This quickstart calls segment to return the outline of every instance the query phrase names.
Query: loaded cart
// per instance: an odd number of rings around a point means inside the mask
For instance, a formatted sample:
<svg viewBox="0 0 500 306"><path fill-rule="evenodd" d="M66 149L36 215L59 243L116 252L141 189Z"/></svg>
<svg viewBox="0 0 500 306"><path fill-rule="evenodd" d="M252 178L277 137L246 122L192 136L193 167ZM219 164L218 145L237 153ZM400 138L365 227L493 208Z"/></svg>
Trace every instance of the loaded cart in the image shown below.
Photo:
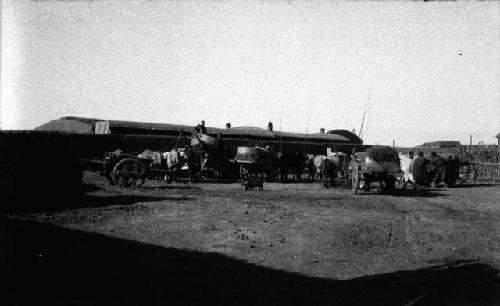
<svg viewBox="0 0 500 306"><path fill-rule="evenodd" d="M278 154L266 148L258 147L245 147L241 146L237 148L237 152L233 162L239 165L240 177L241 180L246 181L251 175L256 176L260 174L262 177L266 177L269 182L274 177L274 173L277 167L276 166L279 156Z"/></svg>
<svg viewBox="0 0 500 306"><path fill-rule="evenodd" d="M354 154L350 165L351 175L352 189L355 195L361 190L368 191L374 186L375 186L378 192L393 192L396 187L396 181L401 180L403 173L401 170L399 157L397 151L390 147L380 147L376 146L371 148L365 152L359 152Z"/></svg>
<svg viewBox="0 0 500 306"><path fill-rule="evenodd" d="M141 153L126 153L119 150L112 152L107 152L104 161L102 174L108 179L111 184L126 187L138 187L144 184L146 179L153 180L163 180L170 182L174 180L187 182L191 180L191 174L189 169L182 159L178 158L179 164L174 167L169 167L169 157L173 155L183 157L183 152L179 150L175 150L168 152L156 152L148 150Z"/></svg>

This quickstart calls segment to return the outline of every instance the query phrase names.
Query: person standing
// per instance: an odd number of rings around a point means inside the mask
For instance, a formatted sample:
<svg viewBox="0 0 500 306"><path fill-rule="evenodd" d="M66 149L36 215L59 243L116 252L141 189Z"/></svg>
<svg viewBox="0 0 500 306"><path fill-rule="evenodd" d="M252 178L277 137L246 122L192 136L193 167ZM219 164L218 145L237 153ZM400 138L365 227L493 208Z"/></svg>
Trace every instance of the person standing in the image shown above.
<svg viewBox="0 0 500 306"><path fill-rule="evenodd" d="M405 158L405 156L401 156L401 170L402 170L404 174L403 181L403 189L406 189L408 183L412 183L411 184L415 189L415 180L413 174L413 170L414 152L409 150L408 154L408 158Z"/></svg>
<svg viewBox="0 0 500 306"><path fill-rule="evenodd" d="M201 129L201 133L203 134L207 134L206 126L205 125L205 121L203 120L202 119L200 127Z"/></svg>
<svg viewBox="0 0 500 306"><path fill-rule="evenodd" d="M418 156L413 160L412 165L412 169L413 177L415 184L420 185L425 185L426 183L427 165L427 161L424 157L424 156L423 152L418 152Z"/></svg>
<svg viewBox="0 0 500 306"><path fill-rule="evenodd" d="M409 171L412 175L413 176L414 153L413 151L409 151L409 157L410 161L409 165L409 169L408 169ZM415 180L414 177L409 178L411 179L412 183L413 184Z"/></svg>
<svg viewBox="0 0 500 306"><path fill-rule="evenodd" d="M430 164L433 171L435 171L435 174L431 183L431 188L436 188L441 181L445 182L444 183L444 188L448 187L447 186L446 181L446 161L440 156L435 153L437 152L431 152L430 160Z"/></svg>

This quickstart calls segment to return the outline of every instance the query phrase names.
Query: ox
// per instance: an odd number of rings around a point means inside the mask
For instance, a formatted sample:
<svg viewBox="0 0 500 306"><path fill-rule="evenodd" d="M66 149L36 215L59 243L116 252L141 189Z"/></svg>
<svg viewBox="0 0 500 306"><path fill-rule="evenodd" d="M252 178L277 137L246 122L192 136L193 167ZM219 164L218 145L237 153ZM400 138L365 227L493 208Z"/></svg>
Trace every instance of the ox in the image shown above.
<svg viewBox="0 0 500 306"><path fill-rule="evenodd" d="M288 175L290 171L293 175L293 181L297 178L300 182L302 172L305 166L305 156L296 152L294 153L285 153L280 156L279 160L279 164L281 180L285 182L288 180Z"/></svg>
<svg viewBox="0 0 500 306"><path fill-rule="evenodd" d="M174 149L168 152L164 152L161 154L164 166L167 170L171 171L171 175L166 174L165 178L167 181L171 181L175 180L176 176L176 172L182 169L186 169L190 167L188 167L189 159L187 154L184 150L180 149Z"/></svg>
<svg viewBox="0 0 500 306"><path fill-rule="evenodd" d="M313 163L316 170L315 176L315 180L318 180L322 178L322 173L320 167L323 160L327 159L331 161L335 166L335 170L339 172L342 177L346 177L348 170L349 160L345 153L337 152L331 155L327 156L323 155L318 155L314 157Z"/></svg>
<svg viewBox="0 0 500 306"><path fill-rule="evenodd" d="M138 157L142 159L147 159L151 161L150 166L153 168L160 168L161 166L162 161L162 157L160 152L153 151L148 149L147 149L138 155Z"/></svg>
<svg viewBox="0 0 500 306"><path fill-rule="evenodd" d="M334 181L337 175L337 171L336 166L333 161L327 158L325 158L321 160L320 167L319 167L321 175L323 185L328 188L329 187L334 185Z"/></svg>
<svg viewBox="0 0 500 306"><path fill-rule="evenodd" d="M175 149L170 151L162 153L162 157L165 161L165 163L167 170L174 170L179 169L185 165L187 161L187 155L183 150L179 149Z"/></svg>
<svg viewBox="0 0 500 306"><path fill-rule="evenodd" d="M316 181L320 179L321 179L321 169L320 167L323 160L327 158L326 157L325 155L318 155L314 157L313 163L315 167L316 171L315 175L315 179Z"/></svg>
<svg viewBox="0 0 500 306"><path fill-rule="evenodd" d="M314 181L316 176L317 168L315 165L314 161L315 161L314 155L310 154L307 154L305 164L307 169L308 177L307 179L310 181Z"/></svg>

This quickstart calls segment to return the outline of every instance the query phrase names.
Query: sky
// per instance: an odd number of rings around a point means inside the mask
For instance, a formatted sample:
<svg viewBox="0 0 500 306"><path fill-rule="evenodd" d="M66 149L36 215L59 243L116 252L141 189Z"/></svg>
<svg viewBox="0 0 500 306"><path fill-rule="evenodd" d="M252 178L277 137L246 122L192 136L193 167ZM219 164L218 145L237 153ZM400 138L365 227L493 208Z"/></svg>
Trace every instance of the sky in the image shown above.
<svg viewBox="0 0 500 306"><path fill-rule="evenodd" d="M356 130L359 134L365 108L366 114L362 133L365 144L391 144L412 146L435 140L458 140L467 145L471 134L474 142L496 143L495 135L500 132L500 2L366 2L310 1L20 1L4 0L2 7L2 94L0 118L1 129L30 129L65 115L80 115L108 119L195 125L205 119L207 126L224 127L227 121L234 126L266 126L270 120L278 130L315 134L320 128Z"/></svg>

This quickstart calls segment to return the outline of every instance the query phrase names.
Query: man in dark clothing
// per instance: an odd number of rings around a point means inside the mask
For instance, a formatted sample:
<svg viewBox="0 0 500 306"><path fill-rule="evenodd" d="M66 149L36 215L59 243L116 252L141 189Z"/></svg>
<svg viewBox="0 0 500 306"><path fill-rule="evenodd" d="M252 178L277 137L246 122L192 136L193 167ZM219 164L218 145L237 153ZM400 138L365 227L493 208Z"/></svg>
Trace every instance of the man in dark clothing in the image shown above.
<svg viewBox="0 0 500 306"><path fill-rule="evenodd" d="M413 177L415 184L420 185L425 185L426 181L427 167L427 161L424 157L423 152L418 152L418 155L413 161L412 171Z"/></svg>
<svg viewBox="0 0 500 306"><path fill-rule="evenodd" d="M207 134L207 131L205 126L205 122L203 119L200 124L198 124L195 128L195 132L203 134Z"/></svg>
<svg viewBox="0 0 500 306"><path fill-rule="evenodd" d="M201 133L203 134L207 134L207 131L205 125L205 121L203 120L202 119L200 127L201 129Z"/></svg>
<svg viewBox="0 0 500 306"><path fill-rule="evenodd" d="M432 152L430 158L430 160L431 170L436 172L431 183L431 187L434 188L442 181L444 182L444 188L448 187L447 186L446 181L446 162L444 158L436 154L436 152Z"/></svg>
<svg viewBox="0 0 500 306"><path fill-rule="evenodd" d="M457 158L450 155L449 155L446 161L447 168L446 169L446 178L447 182L446 182L448 186L453 186L458 178L459 178L460 160Z"/></svg>

